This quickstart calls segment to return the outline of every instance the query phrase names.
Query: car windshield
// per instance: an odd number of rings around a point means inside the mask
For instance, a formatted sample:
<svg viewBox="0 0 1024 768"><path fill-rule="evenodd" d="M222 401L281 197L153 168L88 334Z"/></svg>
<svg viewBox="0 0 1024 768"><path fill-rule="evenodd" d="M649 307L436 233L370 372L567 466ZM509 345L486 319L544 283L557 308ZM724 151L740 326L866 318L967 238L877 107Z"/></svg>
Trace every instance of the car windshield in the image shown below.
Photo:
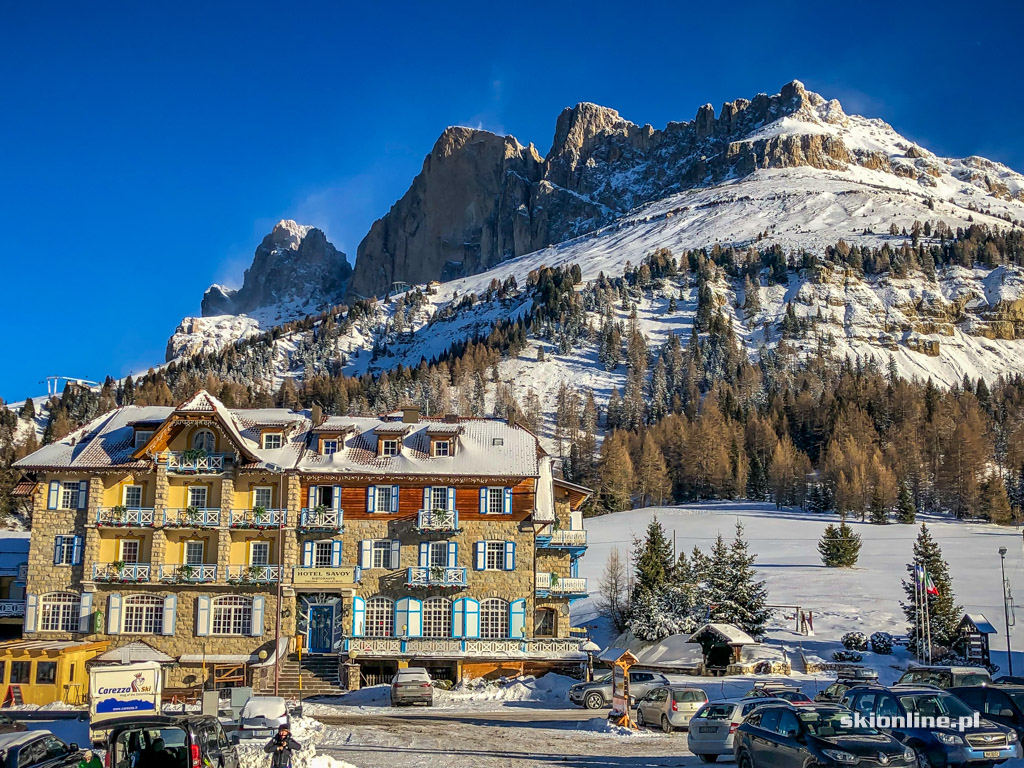
<svg viewBox="0 0 1024 768"><path fill-rule="evenodd" d="M875 729L867 727L854 727L850 714L841 710L810 710L797 713L798 718L812 735L820 737L828 737L854 735L871 735L879 733Z"/></svg>
<svg viewBox="0 0 1024 768"><path fill-rule="evenodd" d="M778 698L793 702L806 702L811 700L806 695L798 691L782 691L771 694Z"/></svg>
<svg viewBox="0 0 1024 768"><path fill-rule="evenodd" d="M1024 710L1024 691L1006 691L1006 693L1016 705L1019 709Z"/></svg>
<svg viewBox="0 0 1024 768"><path fill-rule="evenodd" d="M909 714L917 714L923 717L937 717L944 716L957 718L962 717L972 717L974 712L958 698L949 694L937 694L900 695L900 702Z"/></svg>
<svg viewBox="0 0 1024 768"><path fill-rule="evenodd" d="M959 677L958 684L960 686L976 686L989 684L992 680L986 675L975 673L969 673Z"/></svg>
<svg viewBox="0 0 1024 768"><path fill-rule="evenodd" d="M612 673L607 673L602 675L594 680L595 683L606 683L611 681L612 677Z"/></svg>
<svg viewBox="0 0 1024 768"><path fill-rule="evenodd" d="M948 671L936 670L921 669L908 671L900 678L899 683L904 684L924 684L933 685L942 688L948 688L952 687L952 675Z"/></svg>
<svg viewBox="0 0 1024 768"><path fill-rule="evenodd" d="M717 704L711 704L707 705L698 712L696 717L711 720L730 720L735 709L735 705L730 703L721 703Z"/></svg>

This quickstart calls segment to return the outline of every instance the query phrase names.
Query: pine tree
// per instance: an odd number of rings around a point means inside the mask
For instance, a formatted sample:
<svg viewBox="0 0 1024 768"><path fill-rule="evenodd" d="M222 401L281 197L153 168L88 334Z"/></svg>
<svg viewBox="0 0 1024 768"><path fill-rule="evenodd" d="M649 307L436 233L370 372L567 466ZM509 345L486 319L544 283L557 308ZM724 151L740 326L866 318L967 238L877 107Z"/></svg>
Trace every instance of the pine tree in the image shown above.
<svg viewBox="0 0 1024 768"><path fill-rule="evenodd" d="M712 549L708 570L706 591L710 620L714 622L733 624L754 637L762 636L769 614L766 608L768 595L764 580L758 580L754 565L756 556L749 553L747 544L743 537L743 525L737 521L735 538L731 545L726 545L723 537L719 535Z"/></svg>
<svg viewBox="0 0 1024 768"><path fill-rule="evenodd" d="M670 492L671 486L664 457L654 440L652 433L649 429L644 435L639 460L636 468L637 488L641 505L646 506L652 503L662 504Z"/></svg>
<svg viewBox="0 0 1024 768"><path fill-rule="evenodd" d="M926 525L922 524L921 529L913 548L913 561L907 565L908 578L903 580L902 585L907 599L902 605L909 626L907 634L911 642L911 650L916 652L916 639L919 622L915 601L916 567L922 567L939 593L927 595L930 629L933 648L937 646L949 647L957 637L957 626L963 614L963 608L956 603L951 578L940 548L931 535Z"/></svg>
<svg viewBox="0 0 1024 768"><path fill-rule="evenodd" d="M856 564L862 544L860 536L854 532L843 517L838 527L830 523L826 528L821 539L818 544L818 549L821 555L823 563L828 567L845 568L851 567Z"/></svg>
<svg viewBox="0 0 1024 768"><path fill-rule="evenodd" d="M19 417L23 419L34 419L36 414L33 399L31 398L27 398L24 403L19 413Z"/></svg>
<svg viewBox="0 0 1024 768"><path fill-rule="evenodd" d="M887 508L881 495L880 489L876 486L873 490L870 505L870 520L872 524L885 525L889 523L889 509Z"/></svg>
<svg viewBox="0 0 1024 768"><path fill-rule="evenodd" d="M980 513L983 518L991 522L999 524L1008 524L1012 522L1012 514L1009 499L1005 485L1001 477L993 473L983 481L980 494Z"/></svg>
<svg viewBox="0 0 1024 768"><path fill-rule="evenodd" d="M668 539L661 523L655 515L650 522L644 540L634 540L633 558L635 579L633 592L642 591L655 592L672 578L674 562L671 543Z"/></svg>
<svg viewBox="0 0 1024 768"><path fill-rule="evenodd" d="M630 508L632 492L635 485L635 479L632 461L629 452L625 432L615 431L604 440L601 451L601 460L599 473L601 500L606 509L610 511L619 511Z"/></svg>
<svg viewBox="0 0 1024 768"><path fill-rule="evenodd" d="M899 498L896 511L896 519L899 524L914 524L916 517L916 508L909 488L907 483L901 484Z"/></svg>

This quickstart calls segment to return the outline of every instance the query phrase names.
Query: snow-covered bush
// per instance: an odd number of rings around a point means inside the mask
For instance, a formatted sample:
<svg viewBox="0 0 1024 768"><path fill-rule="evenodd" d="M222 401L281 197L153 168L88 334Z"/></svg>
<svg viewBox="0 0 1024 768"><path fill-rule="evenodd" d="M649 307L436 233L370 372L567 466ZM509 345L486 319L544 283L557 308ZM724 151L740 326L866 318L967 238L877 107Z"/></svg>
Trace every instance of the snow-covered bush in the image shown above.
<svg viewBox="0 0 1024 768"><path fill-rule="evenodd" d="M854 651L863 651L867 650L868 644L868 638L863 632L855 631L844 634L841 639L842 644L847 650Z"/></svg>
<svg viewBox="0 0 1024 768"><path fill-rule="evenodd" d="M851 663L858 663L864 660L862 654L852 650L845 650L843 651L837 651L833 653L833 659L838 662Z"/></svg>
<svg viewBox="0 0 1024 768"><path fill-rule="evenodd" d="M874 633L870 637L870 642L871 650L876 653L886 655L892 654L893 650L893 640L892 635L886 632L879 631Z"/></svg>

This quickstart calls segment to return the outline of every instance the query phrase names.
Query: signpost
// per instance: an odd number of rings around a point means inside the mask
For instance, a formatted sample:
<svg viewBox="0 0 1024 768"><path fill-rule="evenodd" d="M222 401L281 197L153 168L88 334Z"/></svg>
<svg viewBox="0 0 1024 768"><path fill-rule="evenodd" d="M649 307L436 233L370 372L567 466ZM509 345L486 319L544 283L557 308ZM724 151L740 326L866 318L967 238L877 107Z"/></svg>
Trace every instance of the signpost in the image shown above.
<svg viewBox="0 0 1024 768"><path fill-rule="evenodd" d="M637 663L637 658L626 649L610 649L599 658L612 665L612 709L607 717L621 727L638 728L631 716L631 697L629 687L629 668Z"/></svg>

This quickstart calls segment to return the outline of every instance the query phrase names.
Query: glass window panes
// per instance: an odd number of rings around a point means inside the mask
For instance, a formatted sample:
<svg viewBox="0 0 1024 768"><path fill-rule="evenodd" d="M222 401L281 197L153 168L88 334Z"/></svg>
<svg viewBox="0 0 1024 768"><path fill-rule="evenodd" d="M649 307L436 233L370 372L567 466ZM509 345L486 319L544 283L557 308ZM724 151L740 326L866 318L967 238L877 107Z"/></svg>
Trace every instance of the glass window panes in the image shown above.
<svg viewBox="0 0 1024 768"><path fill-rule="evenodd" d="M188 489L188 506L195 507L199 509L207 508L207 486L190 486Z"/></svg>
<svg viewBox="0 0 1024 768"><path fill-rule="evenodd" d="M57 564L66 565L73 565L74 537L69 535L56 537L59 541L59 546L57 554L58 560Z"/></svg>
<svg viewBox="0 0 1024 768"><path fill-rule="evenodd" d="M204 429L197 432L193 437L192 444L192 448L196 450L201 450L209 453L214 451L215 447L215 435L209 430Z"/></svg>
<svg viewBox="0 0 1024 768"><path fill-rule="evenodd" d="M439 542L431 542L428 549L429 557L428 566L439 566L443 567L447 566L447 558L448 546L447 542L441 541Z"/></svg>
<svg viewBox="0 0 1024 768"><path fill-rule="evenodd" d="M436 486L431 488L431 504L433 509L447 510L448 505L448 492L447 487L441 486Z"/></svg>
<svg viewBox="0 0 1024 768"><path fill-rule="evenodd" d="M253 489L253 507L261 507L265 509L269 509L273 508L273 487L257 487Z"/></svg>
<svg viewBox="0 0 1024 768"><path fill-rule="evenodd" d="M254 541L250 543L250 565L263 566L270 564L270 542L266 541Z"/></svg>
<svg viewBox="0 0 1024 768"><path fill-rule="evenodd" d="M446 457L450 455L450 449L451 445L449 441L445 440L438 440L433 442L434 448L434 455L438 457Z"/></svg>
<svg viewBox="0 0 1024 768"><path fill-rule="evenodd" d="M120 539L120 560L125 563L135 564L140 562L140 557L141 541L137 539Z"/></svg>
<svg viewBox="0 0 1024 768"><path fill-rule="evenodd" d="M163 630L163 598L151 595L131 595L124 598L122 609L122 632L126 634L160 634Z"/></svg>
<svg viewBox="0 0 1024 768"><path fill-rule="evenodd" d="M535 636L552 637L555 633L555 612L551 609L540 609L537 613L537 618L535 632Z"/></svg>
<svg viewBox="0 0 1024 768"><path fill-rule="evenodd" d="M227 596L214 599L212 623L212 635L251 635L252 623L252 602L251 598L236 596Z"/></svg>
<svg viewBox="0 0 1024 768"><path fill-rule="evenodd" d="M332 455L338 452L338 440L334 439L322 440L322 451L323 455Z"/></svg>
<svg viewBox="0 0 1024 768"><path fill-rule="evenodd" d="M446 638L451 636L452 607L449 599L441 597L435 597L425 600L423 606L423 637Z"/></svg>
<svg viewBox="0 0 1024 768"><path fill-rule="evenodd" d="M398 454L398 440L394 439L386 439L381 441L381 456L394 456Z"/></svg>
<svg viewBox="0 0 1024 768"><path fill-rule="evenodd" d="M124 487L124 505L129 508L138 508L142 507L142 486L138 485L129 485Z"/></svg>
<svg viewBox="0 0 1024 768"><path fill-rule="evenodd" d="M31 666L31 662L27 661L13 661L11 665L10 683L29 683L29 679Z"/></svg>
<svg viewBox="0 0 1024 768"><path fill-rule="evenodd" d="M485 566L487 570L503 570L505 567L505 543L502 541L487 541L485 545L486 562Z"/></svg>
<svg viewBox="0 0 1024 768"><path fill-rule="evenodd" d="M317 486L317 505L329 508L333 508L334 486L324 485L326 486Z"/></svg>
<svg viewBox="0 0 1024 768"><path fill-rule="evenodd" d="M78 630L80 611L80 596L73 593L53 593L39 597L39 631L53 631L74 632Z"/></svg>
<svg viewBox="0 0 1024 768"><path fill-rule="evenodd" d="M394 635L394 616L393 601L388 598L377 596L366 601L365 612L365 635L369 637L388 637Z"/></svg>
<svg viewBox="0 0 1024 768"><path fill-rule="evenodd" d="M372 543L372 568L389 569L394 567L391 562L391 540L374 540Z"/></svg>
<svg viewBox="0 0 1024 768"><path fill-rule="evenodd" d="M282 445L282 435L279 433L267 433L263 435L263 449L279 449Z"/></svg>
<svg viewBox="0 0 1024 768"><path fill-rule="evenodd" d="M508 602L498 598L490 598L481 602L480 626L481 638L496 639L507 638L509 634L509 617Z"/></svg>
<svg viewBox="0 0 1024 768"><path fill-rule="evenodd" d="M134 435L134 447L136 450L144 446L150 439L153 433L151 430L137 430Z"/></svg>
<svg viewBox="0 0 1024 768"><path fill-rule="evenodd" d="M314 543L313 548L313 566L318 568L323 567L330 567L332 563L332 555L333 543L330 541L319 541Z"/></svg>
<svg viewBox="0 0 1024 768"><path fill-rule="evenodd" d="M488 502L487 511L491 514L502 514L504 509L503 504L503 488L492 488L488 488Z"/></svg>
<svg viewBox="0 0 1024 768"><path fill-rule="evenodd" d="M389 485L380 485L376 487L375 511L380 512L389 512L391 509L393 488Z"/></svg>
<svg viewBox="0 0 1024 768"><path fill-rule="evenodd" d="M77 509L79 497L79 485L78 481L66 481L61 484L60 506L64 509Z"/></svg>
<svg viewBox="0 0 1024 768"><path fill-rule="evenodd" d="M199 565L203 563L204 555L204 541L186 541L184 545L184 563L187 565Z"/></svg>

